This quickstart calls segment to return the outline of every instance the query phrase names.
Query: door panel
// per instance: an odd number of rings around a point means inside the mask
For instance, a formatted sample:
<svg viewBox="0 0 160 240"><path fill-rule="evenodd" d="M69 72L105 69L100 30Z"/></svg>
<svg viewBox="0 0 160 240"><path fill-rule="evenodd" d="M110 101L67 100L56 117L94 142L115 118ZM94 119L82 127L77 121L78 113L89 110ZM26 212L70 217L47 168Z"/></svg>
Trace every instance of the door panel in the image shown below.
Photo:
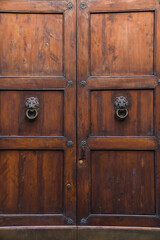
<svg viewBox="0 0 160 240"><path fill-rule="evenodd" d="M76 16L76 1L68 2L64 1L32 0L13 1L7 0L2 0L0 7L0 152L0 226L82 225L158 227L160 217L160 152L159 148L160 136L159 120L160 90L158 85L160 81L160 9L158 0L146 0L88 1L84 2L77 0L77 20ZM77 102L76 106L76 59L77 61ZM76 154L78 176L76 185ZM35 106L38 101L36 110L27 109ZM28 119L29 112L31 118L36 113L35 119ZM76 140L79 144L76 153ZM76 53L76 38L77 40L77 56ZM76 21L77 23L77 38L76 35Z"/></svg>
<svg viewBox="0 0 160 240"><path fill-rule="evenodd" d="M4 91L0 92L0 113L1 117L0 122L1 122L0 127L0 131L2 136L64 136L64 91L17 91ZM39 107L38 116L35 121L30 121L26 116L26 108L24 107L28 98L32 97L32 96L36 97L39 102ZM51 115L50 112L54 109Z"/></svg>
<svg viewBox="0 0 160 240"><path fill-rule="evenodd" d="M159 226L160 194L159 169L159 138L160 134L159 123L159 92L158 79L160 75L160 61L159 57L160 45L158 38L160 37L159 25L160 19L160 13L158 1L151 0L147 1L130 1L126 0L122 1L88 1L83 3L79 0L77 31L78 53L77 55L78 105L78 197L77 220L79 225L126 226Z"/></svg>
<svg viewBox="0 0 160 240"><path fill-rule="evenodd" d="M153 61L154 19L154 12L130 12L128 13L94 13L90 15L90 35L91 41L90 48L91 74L89 75L96 76L115 76L138 75L153 75Z"/></svg>
<svg viewBox="0 0 160 240"><path fill-rule="evenodd" d="M1 31L0 40L0 45L2 46L3 50L0 55L1 63L1 75L5 76L64 76L63 61L63 43L64 39L63 34L63 14L23 14L19 13L15 14L10 13L10 14L1 13L0 16L1 21L0 26L0 33ZM5 31L5 38L2 37Z"/></svg>
<svg viewBox="0 0 160 240"><path fill-rule="evenodd" d="M90 119L91 123L91 135L94 136L154 136L154 94L153 90L107 90L97 91L91 90L91 105L90 107L91 115ZM129 113L125 121L119 121L115 116L115 110L113 106L114 101L117 96L123 96L127 98L129 103L129 107L128 111Z"/></svg>
<svg viewBox="0 0 160 240"><path fill-rule="evenodd" d="M138 215L151 214L155 214L155 185L154 180L155 176L154 167L154 151L91 151L91 207L91 214L134 214Z"/></svg>
<svg viewBox="0 0 160 240"><path fill-rule="evenodd" d="M1 197L0 202L0 210L1 214L39 214L37 213L63 214L63 194L64 186L63 182L64 160L63 151L1 151L0 156L0 167L1 171L0 180L0 185L2 186L0 190Z"/></svg>
<svg viewBox="0 0 160 240"><path fill-rule="evenodd" d="M75 22L76 2L70 3L63 1L15 1L3 0L0 6L0 108L0 199L0 226L27 225L74 225L76 221L76 118L75 112L76 104L75 98L76 94L76 35ZM36 115L35 119L28 119L34 116Z"/></svg>

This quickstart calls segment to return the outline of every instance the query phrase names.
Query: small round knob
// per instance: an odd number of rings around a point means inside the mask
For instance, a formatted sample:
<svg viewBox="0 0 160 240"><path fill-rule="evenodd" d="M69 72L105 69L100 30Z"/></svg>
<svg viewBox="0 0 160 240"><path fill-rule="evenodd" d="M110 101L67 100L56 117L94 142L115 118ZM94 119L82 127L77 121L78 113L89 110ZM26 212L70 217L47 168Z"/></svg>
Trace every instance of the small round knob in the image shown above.
<svg viewBox="0 0 160 240"><path fill-rule="evenodd" d="M79 159L79 164L82 165L84 161L81 159L80 161Z"/></svg>
<svg viewBox="0 0 160 240"><path fill-rule="evenodd" d="M70 183L66 183L68 184L66 185L67 189L71 189L71 184Z"/></svg>

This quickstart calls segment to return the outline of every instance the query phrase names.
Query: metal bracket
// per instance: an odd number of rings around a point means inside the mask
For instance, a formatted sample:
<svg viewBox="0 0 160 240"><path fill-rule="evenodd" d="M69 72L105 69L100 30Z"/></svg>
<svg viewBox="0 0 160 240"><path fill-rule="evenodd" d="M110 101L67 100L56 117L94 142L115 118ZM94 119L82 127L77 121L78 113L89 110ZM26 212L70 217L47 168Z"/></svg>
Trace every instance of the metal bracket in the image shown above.
<svg viewBox="0 0 160 240"><path fill-rule="evenodd" d="M87 82L83 80L83 81L80 82L80 86L82 87L86 87L87 86Z"/></svg>
<svg viewBox="0 0 160 240"><path fill-rule="evenodd" d="M74 81L70 80L68 81L67 82L67 87L72 87L73 86L73 82Z"/></svg>
<svg viewBox="0 0 160 240"><path fill-rule="evenodd" d="M71 9L75 6L74 5L72 2L68 2L66 6L67 6L67 9Z"/></svg>
<svg viewBox="0 0 160 240"><path fill-rule="evenodd" d="M81 143L81 160L85 160L86 156L86 152L87 142L86 140L82 140Z"/></svg>
<svg viewBox="0 0 160 240"><path fill-rule="evenodd" d="M68 140L66 144L67 147L73 147L74 146L74 142L72 140Z"/></svg>
<svg viewBox="0 0 160 240"><path fill-rule="evenodd" d="M87 3L85 2L81 2L79 8L83 10L87 8Z"/></svg>

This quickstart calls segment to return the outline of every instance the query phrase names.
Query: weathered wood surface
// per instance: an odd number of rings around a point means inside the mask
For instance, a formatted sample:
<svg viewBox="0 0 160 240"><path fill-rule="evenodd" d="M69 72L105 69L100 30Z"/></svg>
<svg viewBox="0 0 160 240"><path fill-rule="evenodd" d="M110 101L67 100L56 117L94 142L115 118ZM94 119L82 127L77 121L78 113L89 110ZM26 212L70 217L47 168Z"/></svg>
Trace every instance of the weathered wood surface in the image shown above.
<svg viewBox="0 0 160 240"><path fill-rule="evenodd" d="M160 12L159 1L155 0L141 1L134 0L98 1L87 1L83 9L79 6L82 1L78 0L77 37L77 63L78 99L78 189L77 223L81 225L104 226L120 226L159 227L160 201L160 173L159 155L160 123L159 118L160 114L159 107L160 101L158 80L160 76L160 44L159 40L160 34ZM123 117L128 110L128 115L123 121L117 118L115 106L115 99L121 96L128 101L127 109L123 113ZM88 142L83 150L81 144L82 139ZM95 238L103 239L102 234ZM91 237L86 233L86 239Z"/></svg>
<svg viewBox="0 0 160 240"><path fill-rule="evenodd" d="M76 114L75 112L76 104L76 10L75 6L71 11L66 1L18 1L0 1L0 115L0 182L0 226L53 225L76 225ZM39 103L38 117L34 120L29 120L26 116L26 103L27 99L32 97L37 98ZM77 3L73 1L74 6Z"/></svg>
<svg viewBox="0 0 160 240"><path fill-rule="evenodd" d="M89 0L84 3L80 0L75 1L23 0L1 0L0 5L0 176L0 226L78 225L111 226L160 227L160 120L160 85L160 6L159 0ZM25 100L33 96L39 100L39 108L38 117L33 121L26 119ZM80 227L77 233L80 239L89 237L103 238L107 236L114 239L113 229L103 231L98 229L87 229L82 232ZM121 122L116 116L115 99L122 96L128 100L128 116ZM44 235L40 235L41 229L29 232L25 229L11 231L11 236L16 236L16 231L24 232L24 238L32 235L41 239ZM124 231L116 229L119 238L127 238L128 230ZM44 234L48 234L48 238L56 236L48 228ZM75 237L74 229L67 237L71 239ZM146 233L140 230L139 234L140 240ZM8 229L3 229L0 234L7 234ZM153 231L156 240L159 231ZM131 235L136 236L137 232L130 231Z"/></svg>

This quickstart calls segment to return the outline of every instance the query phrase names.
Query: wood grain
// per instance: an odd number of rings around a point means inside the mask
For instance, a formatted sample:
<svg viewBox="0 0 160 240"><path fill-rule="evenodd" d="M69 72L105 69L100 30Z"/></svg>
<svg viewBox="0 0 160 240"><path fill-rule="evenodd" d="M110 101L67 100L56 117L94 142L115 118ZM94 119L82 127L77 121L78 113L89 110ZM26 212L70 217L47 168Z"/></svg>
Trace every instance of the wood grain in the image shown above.
<svg viewBox="0 0 160 240"><path fill-rule="evenodd" d="M95 14L91 14L91 21L90 25L91 37L91 45L90 49L91 59L91 75L96 75L100 76L107 75L115 76L136 75L153 75L153 60L154 20L154 13L148 12L137 12L135 13L127 13Z"/></svg>
<svg viewBox="0 0 160 240"><path fill-rule="evenodd" d="M54 12L59 13L59 12L63 13L67 8L66 3L65 1L53 0L54 1L48 0L27 0L20 0L22 1L16 0L12 1L8 0L1 0L0 10L3 12L40 12L44 13L45 12Z"/></svg>
<svg viewBox="0 0 160 240"><path fill-rule="evenodd" d="M156 138L154 137L145 137L147 138L141 137L92 137L88 138L88 146L92 149L128 149L133 150L131 149L138 150L142 149L145 150L153 150L158 148L158 142Z"/></svg>
<svg viewBox="0 0 160 240"><path fill-rule="evenodd" d="M155 176L154 169L154 152L150 151L91 151L91 184L92 182L91 191L91 214L122 214L151 215L155 214L155 195L154 188L155 190L154 180Z"/></svg>
<svg viewBox="0 0 160 240"><path fill-rule="evenodd" d="M0 54L0 67L1 65L0 74L2 76L63 76L63 18L62 14L11 14L0 13L0 43L1 47ZM5 32L5 41L3 37L2 37Z"/></svg>
<svg viewBox="0 0 160 240"><path fill-rule="evenodd" d="M0 127L0 226L31 226L81 224L104 226L118 226L159 227L160 196L159 163L159 143L160 139L159 116L159 88L158 84L159 72L159 6L159 0L116 0L87 1L85 9L80 8L81 0L71 1L73 5L69 9L67 1L0 0L0 9ZM114 117L113 100L117 94L124 95L129 99L130 106L128 119L124 122L117 122ZM26 98L33 94L40 99L40 112L37 121L30 123L25 117L24 103ZM77 231L68 236L66 231L63 235L52 235L50 231L45 235L35 232L34 238L58 238L75 239L84 237ZM81 145L81 140L87 140L87 145L84 150L84 160ZM29 232L23 232L21 236L33 239ZM67 141L73 141L73 146L67 147ZM81 81L86 81L86 87L82 87ZM118 233L118 237L122 239L125 234ZM84 238L98 237L86 234ZM7 237L15 237L14 233L10 235L7 232ZM107 237L114 238L111 231ZM97 235L100 239L106 235ZM75 144L78 143L77 154ZM78 87L76 93L76 78ZM73 81L70 86L67 81ZM140 238L145 235L140 233Z"/></svg>
<svg viewBox="0 0 160 240"><path fill-rule="evenodd" d="M59 136L64 136L64 93L61 91L31 91L32 92L24 91L2 91L0 94L0 113L1 117L0 122L0 130L1 136ZM38 118L33 121L28 120L26 116L26 111L25 104L28 97L34 97L38 98L40 106L39 109Z"/></svg>
<svg viewBox="0 0 160 240"><path fill-rule="evenodd" d="M154 103L154 95L152 90L142 90L120 91L114 90L116 91L92 91L91 94L91 135L96 136L153 136L154 132L154 113L153 109ZM128 117L123 121L119 121L116 117L115 113L114 104L115 98L120 96L127 97L129 104L128 110L129 112Z"/></svg>
<svg viewBox="0 0 160 240"><path fill-rule="evenodd" d="M110 1L110 0L105 1L105 0L100 1L96 1L90 0L88 6L89 10L92 12L108 12L113 11L117 12L130 11L141 11L153 10L157 8L158 8L159 4L158 0L140 0L142 1L136 0L114 0ZM88 9L85 10L88 11Z"/></svg>
<svg viewBox="0 0 160 240"><path fill-rule="evenodd" d="M157 240L159 239L159 235L160 233L159 228L151 228L147 227L143 228L129 227L99 227L93 226L95 227L79 227L78 230L78 235L80 240L95 240L99 239L104 240L113 240L117 238L119 240L129 240L127 239L133 240L137 239L138 240Z"/></svg>
<svg viewBox="0 0 160 240"><path fill-rule="evenodd" d="M87 80L87 88L90 89L153 89L158 85L158 81L156 76L150 77L138 77L140 76L132 77L124 77L106 76L102 76L92 77L90 76Z"/></svg>
<svg viewBox="0 0 160 240"><path fill-rule="evenodd" d="M66 1L52 1L46 0L42 1L14 0L15 1L2 0L0 3L0 77L0 119L0 147L2 150L0 153L0 165L2 166L0 178L0 199L0 226L22 226L65 225L70 224L74 225L76 221L76 171L75 167L76 159L76 49L76 4L75 0L72 1L74 8L69 9ZM40 104L39 114L36 121L29 121L25 116L25 102L28 97L38 97ZM73 141L73 146L67 147L67 141ZM71 184L69 190L66 184ZM72 84L68 85L69 80Z"/></svg>
<svg viewBox="0 0 160 240"><path fill-rule="evenodd" d="M28 240L28 239L32 240L36 239L43 240L43 239L50 240L56 239L67 240L74 240L76 239L77 231L75 227L74 226L70 227L69 225L68 227L62 226L64 227L56 226L57 227L49 226L48 228L48 226L44 228L42 226L40 227L34 227L30 228L24 227L17 228L15 227L11 229L7 228L1 228L0 231L0 237L1 239L14 240Z"/></svg>
<svg viewBox="0 0 160 240"><path fill-rule="evenodd" d="M63 214L63 152L61 151L1 151L0 156L0 167L1 171L0 178L0 214L21 214L46 213Z"/></svg>
<svg viewBox="0 0 160 240"><path fill-rule="evenodd" d="M92 1L87 2L87 7L82 10L79 6L77 13L77 70L78 92L78 179L78 192L77 221L79 225L102 226L118 226L159 227L159 148L160 134L159 121L159 87L158 83L159 75L159 64L160 60L159 53L159 2L156 0L140 1L134 0ZM126 97L129 101L129 114L125 121L117 121L113 104L114 98L121 95ZM132 189L135 180L130 173L136 164L140 172L136 176L140 184L136 183L136 190L133 197ZM113 175L116 180L121 175L126 185L116 183L106 184L107 174ZM87 140L87 145L83 153L81 145L81 140ZM141 171L141 162L143 158L146 172ZM142 185L146 190L142 193L140 189ZM121 155L122 162L116 163ZM120 197L116 196L122 192L122 202ZM86 86L82 86L82 81L86 81ZM148 185L147 175L151 177ZM84 234L88 240L91 235ZM145 194L149 194L146 201ZM100 238L107 237L102 234ZM82 1L78 0L78 6ZM121 202L118 206L118 198ZM92 238L98 238L95 234ZM122 235L119 239L124 239ZM106 236L110 239L115 238ZM143 201L144 205L140 205ZM108 155L112 152L111 156Z"/></svg>

